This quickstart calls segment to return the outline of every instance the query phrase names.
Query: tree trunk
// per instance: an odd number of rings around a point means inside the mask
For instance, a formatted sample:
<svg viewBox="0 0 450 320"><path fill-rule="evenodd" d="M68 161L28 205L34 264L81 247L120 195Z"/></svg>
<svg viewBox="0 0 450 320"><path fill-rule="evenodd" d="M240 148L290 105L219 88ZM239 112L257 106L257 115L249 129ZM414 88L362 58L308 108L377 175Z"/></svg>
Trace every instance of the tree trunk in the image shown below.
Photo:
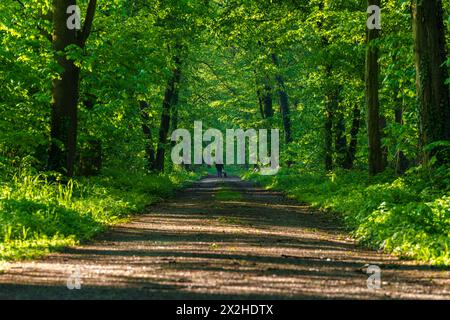
<svg viewBox="0 0 450 320"><path fill-rule="evenodd" d="M272 93L273 89L270 83L270 80L266 73L264 77L264 82L262 90L261 89L257 89L258 100L261 116L264 121L265 125L268 130L268 135L267 139L268 143L268 150L271 150L271 129L273 122L274 111L273 110L273 97ZM257 75L257 71L255 69L255 73L257 81L257 87L259 84Z"/></svg>
<svg viewBox="0 0 450 320"><path fill-rule="evenodd" d="M382 163L382 167L384 171L387 167L388 165L388 153L389 155L388 149L387 147L382 145L382 141L385 137L386 139L386 132L385 132L387 125L387 120L385 116L381 113L379 119L380 117L380 135L381 143Z"/></svg>
<svg viewBox="0 0 450 320"><path fill-rule="evenodd" d="M53 49L57 52L56 61L63 70L60 78L53 80L52 95L51 126L51 140L49 149L48 170L59 172L69 177L74 176L74 167L76 159L77 127L77 108L79 96L79 86L80 70L75 64L73 60L67 58L65 54L58 54L65 52L66 48L71 45L76 45L84 47L91 30L96 7L96 0L91 0L88 5L87 13L84 26L82 31L70 30L67 26L67 20L69 16L67 12L68 7L72 5L76 5L76 0L53 0Z"/></svg>
<svg viewBox="0 0 450 320"><path fill-rule="evenodd" d="M407 169L409 164L407 159L402 150L398 150L396 156L396 162L395 166L396 174L399 175L404 174ZM403 125L403 113L402 106L398 104L395 110L395 122L400 125Z"/></svg>
<svg viewBox="0 0 450 320"><path fill-rule="evenodd" d="M443 21L443 9L441 0L413 0L413 28L415 47L416 81L418 100L420 131L420 141L423 148L433 142L444 140L450 140L450 111L449 86L444 83L448 78L448 69L446 65L447 57L445 38L445 29ZM438 149L430 153L424 152L423 160L426 163L431 156L435 155Z"/></svg>
<svg viewBox="0 0 450 320"><path fill-rule="evenodd" d="M171 127L170 131L172 132L178 129L178 124L179 118L178 120L179 114L178 106L179 100L179 90L175 90L172 100L171 105L172 112L171 113Z"/></svg>
<svg viewBox="0 0 450 320"><path fill-rule="evenodd" d="M384 169L383 157L381 145L380 123L379 106L379 65L378 61L379 51L378 47L374 42L379 38L380 34L379 30L375 29L367 29L366 70L365 78L366 86L367 123L368 129L369 154L368 158L370 175L375 175L383 171ZM380 6L380 0L368 0L368 6L375 5Z"/></svg>
<svg viewBox="0 0 450 320"><path fill-rule="evenodd" d="M263 97L260 89L257 89L257 93L259 109L262 119L265 119L266 117L264 112L264 108Z"/></svg>
<svg viewBox="0 0 450 320"><path fill-rule="evenodd" d="M325 108L324 131L324 165L327 172L333 170L333 134L334 100L336 100L335 94L332 89L332 85L328 83L332 76L332 66L330 63L326 63L322 66L325 68L325 74L327 81L325 96ZM321 37L322 43L322 49L326 52L329 45L329 40L323 33ZM317 23L317 25L321 33L326 29L323 25L324 20L320 19ZM320 12L324 12L326 3L322 0L318 3Z"/></svg>
<svg viewBox="0 0 450 320"><path fill-rule="evenodd" d="M174 60L175 60L175 69L173 72L172 76L169 80L166 90L164 99L163 104L160 127L157 154L156 153L155 169L160 172L164 172L165 154L168 143L168 134L170 129L171 109L175 98L178 93L178 86L180 81L181 75L181 62L179 56L176 56Z"/></svg>
<svg viewBox="0 0 450 320"><path fill-rule="evenodd" d="M270 81L267 75L265 77L264 89L263 92L264 92L263 96L264 114L266 119L272 119L274 114L273 105L273 98L272 93L273 89L271 85L270 86Z"/></svg>
<svg viewBox="0 0 450 320"><path fill-rule="evenodd" d="M276 79L278 87L278 91L280 102L280 110L282 117L285 136L285 140L286 144L292 142L291 124L290 113L289 103L284 81L283 76L279 73L276 75ZM275 66L279 69L280 65L278 57L276 54L272 54L272 60Z"/></svg>
<svg viewBox="0 0 450 320"><path fill-rule="evenodd" d="M333 170L333 132L334 114L337 108L338 100L338 90L331 90L329 94L327 95L325 103L325 118L324 129L325 133L324 142L325 155L324 159L325 163L325 170L329 171ZM330 68L327 67L327 75L329 72Z"/></svg>
<svg viewBox="0 0 450 320"><path fill-rule="evenodd" d="M257 69L254 70L255 80L256 90L258 101L259 109L262 119L266 119L265 108L266 100L265 102L267 88L266 86L268 80L266 76L264 86L261 90L261 85Z"/></svg>
<svg viewBox="0 0 450 320"><path fill-rule="evenodd" d="M336 119L335 130L335 140L336 162L340 167L344 167L345 161L346 161L347 151L346 125L345 122L344 115L342 112L338 111Z"/></svg>
<svg viewBox="0 0 450 320"><path fill-rule="evenodd" d="M333 170L333 165L332 148L332 144L333 136L332 138L333 117L332 113L330 110L326 110L325 129L325 171L329 171Z"/></svg>
<svg viewBox="0 0 450 320"><path fill-rule="evenodd" d="M361 118L361 111L358 105L359 104L355 104L353 111L353 116L352 127L350 133L350 141L348 146L345 160L343 164L343 169L352 169L353 167L356 154L358 140L358 136L360 128Z"/></svg>
<svg viewBox="0 0 450 320"><path fill-rule="evenodd" d="M401 97L401 92L402 88L400 82L394 86L394 96L393 100L395 105L394 114L395 119L395 123L400 126L404 126L403 115L403 111L404 103ZM403 151L398 147L397 148L395 158L395 163L394 165L396 174L401 175L405 173L409 165L408 160L405 155ZM399 63L400 56L398 52L392 56L392 62L395 66ZM397 146L401 144L400 137L396 137L396 142Z"/></svg>
<svg viewBox="0 0 450 320"><path fill-rule="evenodd" d="M178 107L179 99L179 90L175 90L175 94L172 100L171 110L171 125L170 132L172 133L178 129L179 117L179 111ZM171 146L172 148L176 146L176 141L171 141Z"/></svg>
<svg viewBox="0 0 450 320"><path fill-rule="evenodd" d="M79 89L79 70L75 65L73 60L67 59L65 55L57 55L57 62L63 69L61 76L53 81L52 98L51 131L51 142L49 152L48 169L65 174L70 177L73 176L76 152L77 120L77 108ZM54 26L53 41L53 47L56 52L64 52L67 46L76 44L76 30L69 30L66 25L67 17L66 11L69 6L77 4L75 0L54 0L53 5L53 22Z"/></svg>
<svg viewBox="0 0 450 320"><path fill-rule="evenodd" d="M144 135L146 139L146 144L145 149L146 153L147 167L148 171L152 172L155 168L155 151L153 145L153 138L151 129L150 124L150 119L148 111L149 106L147 102L143 101L140 101L140 112L142 124L142 128Z"/></svg>
<svg viewBox="0 0 450 320"><path fill-rule="evenodd" d="M273 90L269 76L266 73L264 76L264 82L263 91L260 97L261 97L262 102L263 106L262 112L263 118L267 119L269 121L266 121L268 125L271 125L271 121L273 117L274 113L273 108ZM258 41L259 48L263 48L263 44L261 41ZM259 74L258 73L255 69L255 75Z"/></svg>

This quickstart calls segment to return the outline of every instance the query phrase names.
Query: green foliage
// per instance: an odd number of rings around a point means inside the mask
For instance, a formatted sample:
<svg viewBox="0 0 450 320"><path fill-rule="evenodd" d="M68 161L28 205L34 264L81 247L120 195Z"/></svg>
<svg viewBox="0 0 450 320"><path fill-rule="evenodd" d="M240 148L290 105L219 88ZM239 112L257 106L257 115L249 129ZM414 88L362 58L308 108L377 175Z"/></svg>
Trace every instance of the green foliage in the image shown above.
<svg viewBox="0 0 450 320"><path fill-rule="evenodd" d="M412 169L404 177L394 178L391 172L369 179L366 173L358 172L337 171L328 175L299 172L292 170L284 170L278 175L274 177L266 177L247 174L246 177L254 179L268 187L282 190L298 200L311 203L314 207L333 212L339 215L357 240L366 245L405 257L417 259L437 265L450 265L450 169L441 168L432 173L433 179L429 178L429 173L421 169Z"/></svg>

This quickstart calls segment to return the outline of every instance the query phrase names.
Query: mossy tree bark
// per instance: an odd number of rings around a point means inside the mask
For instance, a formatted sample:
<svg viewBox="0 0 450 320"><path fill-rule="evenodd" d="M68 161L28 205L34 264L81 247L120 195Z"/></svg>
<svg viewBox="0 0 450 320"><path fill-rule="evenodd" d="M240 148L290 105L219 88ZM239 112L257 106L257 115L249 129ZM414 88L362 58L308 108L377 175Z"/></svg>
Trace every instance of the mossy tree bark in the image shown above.
<svg viewBox="0 0 450 320"><path fill-rule="evenodd" d="M445 83L448 78L448 67L446 66L447 56L445 38L445 29L443 21L443 8L441 0L414 0L412 5L413 25L413 29L415 46L416 84L417 88L420 131L420 141L423 148L433 142L444 140L450 140L450 111L449 88ZM423 159L425 163L430 157L437 153L437 149L432 152L424 152Z"/></svg>

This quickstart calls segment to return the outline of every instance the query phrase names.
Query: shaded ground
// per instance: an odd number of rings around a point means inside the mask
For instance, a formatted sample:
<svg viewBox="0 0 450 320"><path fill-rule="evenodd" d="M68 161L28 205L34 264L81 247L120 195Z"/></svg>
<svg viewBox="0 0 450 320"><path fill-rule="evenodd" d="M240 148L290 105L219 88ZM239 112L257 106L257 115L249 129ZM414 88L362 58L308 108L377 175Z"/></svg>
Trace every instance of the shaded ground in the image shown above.
<svg viewBox="0 0 450 320"><path fill-rule="evenodd" d="M321 299L325 298L374 299L399 298L450 299L450 271L430 267L409 261L402 261L387 255L359 248L339 229L339 224L323 214L285 198L279 193L254 188L250 183L234 178L223 179L207 178L181 193L173 200L149 208L147 213L136 218L130 223L116 227L90 244L66 250L37 261L10 263L0 275L0 299L7 299ZM380 266L382 283L379 290L368 290L366 269L368 264ZM67 279L72 279L79 272L81 290L68 290Z"/></svg>

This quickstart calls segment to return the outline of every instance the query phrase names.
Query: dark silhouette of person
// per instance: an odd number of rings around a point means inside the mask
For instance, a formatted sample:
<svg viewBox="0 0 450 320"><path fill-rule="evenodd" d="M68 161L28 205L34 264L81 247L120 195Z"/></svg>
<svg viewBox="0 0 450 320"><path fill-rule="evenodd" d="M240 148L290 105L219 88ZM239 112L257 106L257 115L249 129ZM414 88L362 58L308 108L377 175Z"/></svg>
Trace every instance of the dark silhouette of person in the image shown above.
<svg viewBox="0 0 450 320"><path fill-rule="evenodd" d="M221 164L216 163L215 165L217 172L217 177L218 177L222 178L223 176L223 172L224 166L225 165Z"/></svg>

